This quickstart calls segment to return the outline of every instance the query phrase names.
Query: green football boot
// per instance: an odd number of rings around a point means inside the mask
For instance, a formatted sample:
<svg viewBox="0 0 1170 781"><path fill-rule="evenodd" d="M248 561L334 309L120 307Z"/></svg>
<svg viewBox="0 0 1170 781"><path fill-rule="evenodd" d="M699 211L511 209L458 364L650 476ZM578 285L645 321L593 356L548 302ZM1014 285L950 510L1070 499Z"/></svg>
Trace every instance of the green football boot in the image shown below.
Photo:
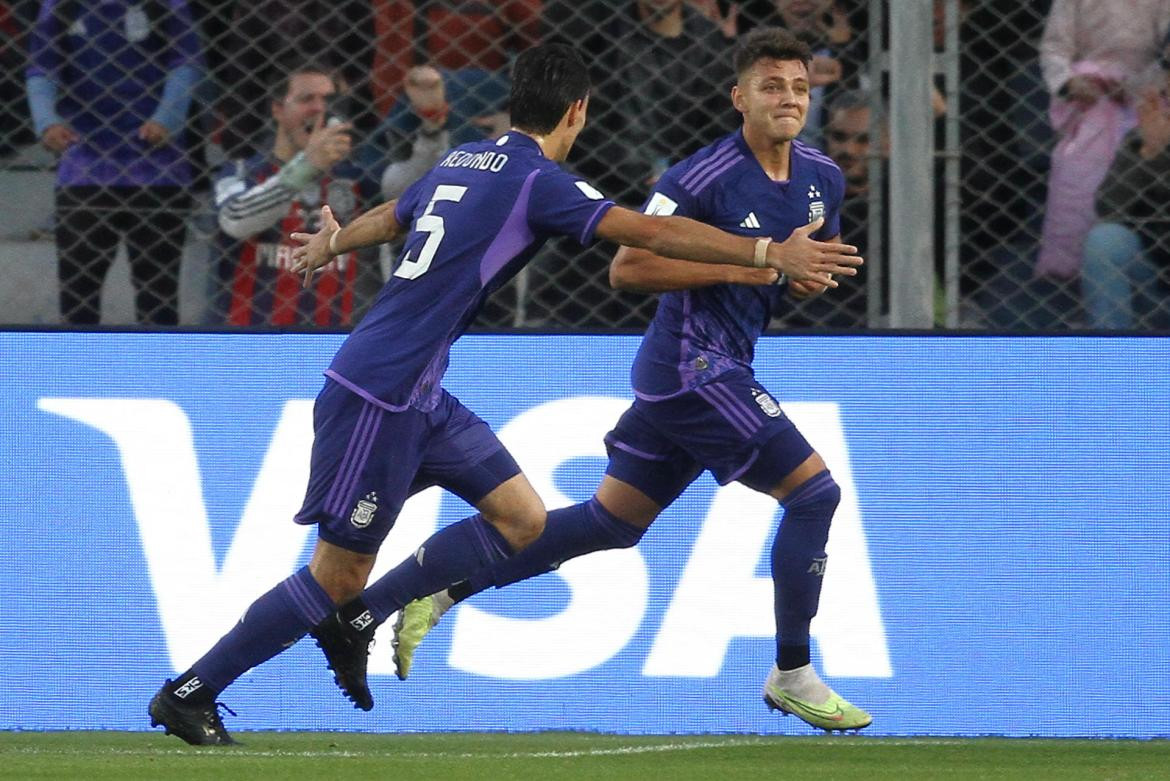
<svg viewBox="0 0 1170 781"><path fill-rule="evenodd" d="M871 724L872 718L868 713L845 700L817 679L815 683L829 694L822 702L815 702L797 697L792 692L781 687L781 673L774 664L764 687L763 699L770 709L794 715L812 726L828 731L841 730L859 730ZM806 675L817 676L810 667Z"/></svg>
<svg viewBox="0 0 1170 781"><path fill-rule="evenodd" d="M393 630L392 646L394 650L394 660L396 675L401 680L406 680L411 668L415 651L424 638L454 603L445 590L438 593L411 602L399 611Z"/></svg>

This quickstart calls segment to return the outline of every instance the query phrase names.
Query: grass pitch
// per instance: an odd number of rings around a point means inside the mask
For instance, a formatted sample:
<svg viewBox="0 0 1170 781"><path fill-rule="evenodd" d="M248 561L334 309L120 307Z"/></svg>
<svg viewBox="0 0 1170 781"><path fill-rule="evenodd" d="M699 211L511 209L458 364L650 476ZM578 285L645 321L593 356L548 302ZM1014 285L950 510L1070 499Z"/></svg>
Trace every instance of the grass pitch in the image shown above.
<svg viewBox="0 0 1170 781"><path fill-rule="evenodd" d="M351 733L236 733L243 746L199 749L158 733L75 732L67 733L0 732L0 778L11 779L257 779L327 779L331 781L396 778L488 781L492 779L633 779L649 781L656 779L718 781L771 778L932 780L937 779L1092 779L1170 779L1170 741L1129 741L869 738L860 736L773 737L733 735L639 737L580 733L375 735Z"/></svg>

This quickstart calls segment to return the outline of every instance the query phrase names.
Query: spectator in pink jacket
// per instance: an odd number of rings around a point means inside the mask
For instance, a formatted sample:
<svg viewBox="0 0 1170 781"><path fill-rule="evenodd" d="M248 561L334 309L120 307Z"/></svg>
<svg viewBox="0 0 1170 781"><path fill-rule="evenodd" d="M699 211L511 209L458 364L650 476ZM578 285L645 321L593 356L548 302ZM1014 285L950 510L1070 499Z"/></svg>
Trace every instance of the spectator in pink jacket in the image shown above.
<svg viewBox="0 0 1170 781"><path fill-rule="evenodd" d="M1041 69L1052 98L1050 114L1057 137L1049 180L1048 197L1036 276L1072 282L1080 276L1084 240L1095 219L1094 196L1127 132L1135 126L1135 96L1161 75L1158 63L1162 42L1170 26L1170 0L1054 0L1040 46Z"/></svg>

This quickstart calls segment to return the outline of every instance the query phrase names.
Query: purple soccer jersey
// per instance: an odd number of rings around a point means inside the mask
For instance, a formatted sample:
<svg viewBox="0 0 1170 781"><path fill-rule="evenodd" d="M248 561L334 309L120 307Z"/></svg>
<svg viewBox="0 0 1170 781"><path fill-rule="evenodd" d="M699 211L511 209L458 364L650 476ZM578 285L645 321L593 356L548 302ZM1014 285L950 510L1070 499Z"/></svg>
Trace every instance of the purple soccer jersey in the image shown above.
<svg viewBox="0 0 1170 781"><path fill-rule="evenodd" d="M525 265L550 236L566 235L585 245L592 241L597 224L613 203L585 182L563 171L558 164L544 157L535 140L513 130L496 141L473 142L456 148L402 194L394 213L400 224L410 227L396 271L367 314L338 351L326 375L384 409L398 411L411 407L426 411L436 405L451 346L473 320L486 298Z"/></svg>
<svg viewBox="0 0 1170 781"><path fill-rule="evenodd" d="M798 141L792 141L789 179L783 183L770 180L743 139L742 131L735 131L674 166L663 175L643 209L648 214L672 214L692 218L731 233L784 240L797 228L823 217L826 223L812 237L823 240L840 234L839 214L844 192L844 178L839 168L826 155ZM662 294L653 320L643 340L631 371L635 395L644 400L666 399L688 392L737 367L751 371L755 343L767 324L775 306L782 304L782 287L719 285Z"/></svg>

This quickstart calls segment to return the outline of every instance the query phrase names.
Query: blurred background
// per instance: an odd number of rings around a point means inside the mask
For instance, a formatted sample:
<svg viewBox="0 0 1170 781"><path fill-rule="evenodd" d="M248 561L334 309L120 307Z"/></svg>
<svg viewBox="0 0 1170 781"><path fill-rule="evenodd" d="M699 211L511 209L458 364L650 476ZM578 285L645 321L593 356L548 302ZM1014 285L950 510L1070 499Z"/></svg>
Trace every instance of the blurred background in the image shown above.
<svg viewBox="0 0 1170 781"><path fill-rule="evenodd" d="M824 329L949 328L1027 331L1164 329L1170 327L1170 107L1168 95L1170 0L898 0L497 0L379 0L210 2L206 0L0 0L0 243L0 323L344 329L355 323L393 267L394 247L339 258L308 292L287 272L289 231L314 227L317 207L327 201L344 221L403 190L449 147L506 130L510 64L519 52L541 41L564 40L581 47L592 69L591 119L568 164L620 203L638 207L664 169L740 125L728 96L735 38L760 24L789 28L814 48L812 104L804 139L833 156L847 176L842 232L870 261L858 279L775 320L774 327ZM482 312L478 327L593 330L642 328L653 314L654 298L610 290L605 274L613 245L581 249L553 243Z"/></svg>

